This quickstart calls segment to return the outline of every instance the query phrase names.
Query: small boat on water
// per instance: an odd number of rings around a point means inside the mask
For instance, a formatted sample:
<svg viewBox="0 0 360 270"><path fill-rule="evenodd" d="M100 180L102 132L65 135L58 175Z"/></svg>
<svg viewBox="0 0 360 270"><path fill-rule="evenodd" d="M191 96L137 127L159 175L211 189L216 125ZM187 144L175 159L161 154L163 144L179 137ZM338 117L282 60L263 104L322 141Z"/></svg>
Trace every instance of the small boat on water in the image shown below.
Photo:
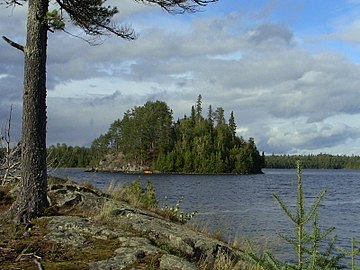
<svg viewBox="0 0 360 270"><path fill-rule="evenodd" d="M153 171L149 170L144 170L143 173L146 174L153 174Z"/></svg>

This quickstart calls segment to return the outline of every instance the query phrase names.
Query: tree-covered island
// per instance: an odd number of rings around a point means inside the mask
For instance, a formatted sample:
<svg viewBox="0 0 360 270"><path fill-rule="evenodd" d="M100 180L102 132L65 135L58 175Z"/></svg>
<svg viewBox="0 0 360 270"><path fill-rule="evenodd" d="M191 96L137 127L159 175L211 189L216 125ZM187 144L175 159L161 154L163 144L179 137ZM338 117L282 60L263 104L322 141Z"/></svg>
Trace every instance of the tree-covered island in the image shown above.
<svg viewBox="0 0 360 270"><path fill-rule="evenodd" d="M264 165L264 160L257 149L253 137L248 140L236 135L236 126L233 111L226 122L224 109L220 106L214 110L210 104L207 110L206 117L203 117L202 98L199 94L196 104L191 107L190 116L184 115L182 119L173 120L173 112L164 101L149 101L142 106L137 106L125 112L122 118L114 121L106 133L101 135L93 141L90 149L91 159L89 161L89 152L82 148L69 148L81 155L74 155L65 159L61 158L60 149L65 154L69 149L65 145L50 148L50 158L59 161L73 161L75 166L89 164L96 169L101 170L121 171L128 172L148 170L161 172L184 173L225 173L248 174L261 173L261 169ZM78 160L73 156L80 156Z"/></svg>
<svg viewBox="0 0 360 270"><path fill-rule="evenodd" d="M122 153L126 161L131 164L135 164L141 168L143 167L164 172L199 173L239 173L243 174L260 173L263 165L263 161L252 138L247 141L236 135L235 119L232 112L227 124L224 115L224 110L220 107L213 111L211 105L208 109L207 118L203 117L201 96L199 96L196 105L191 107L190 116L186 116L174 122L172 116L172 112L165 102L158 101L154 102L147 102L144 106L136 107L126 112L121 120L116 120L110 127L108 132L93 141L92 147L99 150L101 158L104 153L116 155Z"/></svg>

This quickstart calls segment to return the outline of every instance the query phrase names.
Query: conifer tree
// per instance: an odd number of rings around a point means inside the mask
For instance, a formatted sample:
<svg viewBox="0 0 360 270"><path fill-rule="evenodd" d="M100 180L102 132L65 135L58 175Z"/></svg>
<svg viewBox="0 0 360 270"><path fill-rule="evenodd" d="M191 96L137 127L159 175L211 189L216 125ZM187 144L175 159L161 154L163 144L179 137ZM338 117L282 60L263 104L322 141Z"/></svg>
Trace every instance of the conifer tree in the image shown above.
<svg viewBox="0 0 360 270"><path fill-rule="evenodd" d="M232 136L232 141L236 140L235 139L236 133L236 127L237 129L236 125L234 115L232 110L230 115L229 122L229 126Z"/></svg>
<svg viewBox="0 0 360 270"><path fill-rule="evenodd" d="M199 122L202 118L202 97L200 93L198 96L198 98L196 104L196 122Z"/></svg>
<svg viewBox="0 0 360 270"><path fill-rule="evenodd" d="M196 111L194 106L192 106L191 109L191 120L192 126L194 126L196 122Z"/></svg>
<svg viewBox="0 0 360 270"><path fill-rule="evenodd" d="M211 125L212 127L214 124L214 113L212 109L212 107L210 104L208 108L208 112L207 119L208 121Z"/></svg>
<svg viewBox="0 0 360 270"><path fill-rule="evenodd" d="M224 109L221 107L219 107L215 110L214 117L217 125L225 124L225 122Z"/></svg>

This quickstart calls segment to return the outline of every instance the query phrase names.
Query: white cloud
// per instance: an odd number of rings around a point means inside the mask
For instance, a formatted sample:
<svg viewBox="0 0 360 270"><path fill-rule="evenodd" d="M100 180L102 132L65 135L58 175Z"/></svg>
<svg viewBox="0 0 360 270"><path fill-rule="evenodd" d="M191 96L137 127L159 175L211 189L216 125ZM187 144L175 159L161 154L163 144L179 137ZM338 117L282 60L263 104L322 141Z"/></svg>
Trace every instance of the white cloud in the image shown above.
<svg viewBox="0 0 360 270"><path fill-rule="evenodd" d="M359 138L359 128L351 127L342 123L316 123L308 124L302 119L298 119L290 123L285 123L269 129L267 135L268 139L267 144L270 149L276 149L278 153L287 152L293 153L308 152L312 152L319 149L330 149L339 145L350 141L354 142L355 139Z"/></svg>

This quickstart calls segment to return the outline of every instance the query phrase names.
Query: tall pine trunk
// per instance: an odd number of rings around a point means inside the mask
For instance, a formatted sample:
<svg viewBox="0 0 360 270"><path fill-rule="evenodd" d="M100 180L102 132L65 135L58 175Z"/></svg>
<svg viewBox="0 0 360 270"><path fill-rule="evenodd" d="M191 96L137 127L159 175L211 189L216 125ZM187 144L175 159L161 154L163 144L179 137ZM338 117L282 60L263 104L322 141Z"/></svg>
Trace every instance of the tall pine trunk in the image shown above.
<svg viewBox="0 0 360 270"><path fill-rule="evenodd" d="M22 161L21 184L19 193L17 199L10 212L15 215L17 222L23 223L28 222L31 218L39 215L48 206L47 195L47 178L46 155L46 70L47 36L48 27L45 18L48 11L48 0L28 0L27 36L26 45L24 51L25 58L24 77L23 107L22 128Z"/></svg>

